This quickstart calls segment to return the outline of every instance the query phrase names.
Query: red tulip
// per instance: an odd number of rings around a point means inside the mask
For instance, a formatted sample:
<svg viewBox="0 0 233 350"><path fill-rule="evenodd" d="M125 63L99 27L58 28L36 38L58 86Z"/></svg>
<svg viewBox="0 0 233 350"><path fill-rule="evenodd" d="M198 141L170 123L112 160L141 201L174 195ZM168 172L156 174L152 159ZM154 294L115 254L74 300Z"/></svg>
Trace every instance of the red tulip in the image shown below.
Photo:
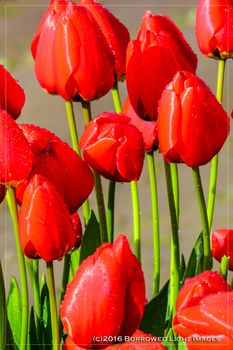
<svg viewBox="0 0 233 350"><path fill-rule="evenodd" d="M138 115L144 119L155 120L157 119L158 102L165 87L172 79L175 74L178 70L185 70L195 72L197 64L197 58L185 40L182 34L173 22L167 17L159 15L153 17L150 11L146 11L142 21L142 24L136 40L130 42L127 51L127 64L126 79L129 98L133 108Z"/></svg>
<svg viewBox="0 0 233 350"><path fill-rule="evenodd" d="M209 296L210 294L214 294L220 292L226 291L230 291L232 289L229 285L224 279L218 272L208 271L204 271L204 272L192 278L186 278L184 285L179 292L176 304L176 310L178 311L182 309L189 308L187 307L198 305L200 301L204 298Z"/></svg>
<svg viewBox="0 0 233 350"><path fill-rule="evenodd" d="M158 341L156 341L156 337L152 335L148 334L145 333L139 330L137 330L131 335L133 336L124 337L120 337L118 338L123 340L126 339L126 341L119 344L111 345L104 348L106 350L146 350L159 350L165 350L166 348ZM81 350L86 348L80 347L74 343L72 339L68 336L64 344L62 349L65 350Z"/></svg>
<svg viewBox="0 0 233 350"><path fill-rule="evenodd" d="M167 85L163 92L160 102L158 118L158 132L159 146L164 158L168 162L183 162L192 167L200 166L209 162L221 149L229 133L229 118L221 105L203 81L192 73L182 71L176 74L171 83Z"/></svg>
<svg viewBox="0 0 233 350"><path fill-rule="evenodd" d="M53 183L64 200L71 213L76 211L88 197L92 190L94 185L93 175L87 165L69 146L69 145L59 139L59 138L49 131L33 125L26 124L20 126L33 150L34 161L33 168L31 175L40 174L44 176ZM23 194L28 181L27 179L17 190L17 200L21 203L23 198Z"/></svg>
<svg viewBox="0 0 233 350"><path fill-rule="evenodd" d="M5 186L4 186L0 184L0 203L4 200L6 191Z"/></svg>
<svg viewBox="0 0 233 350"><path fill-rule="evenodd" d="M17 119L17 118L20 114L25 102L25 95L23 90L19 84L16 81L4 67L4 66L0 65L0 92L1 90L0 97L0 109L2 110L6 110L7 113L11 115L12 118Z"/></svg>
<svg viewBox="0 0 233 350"><path fill-rule="evenodd" d="M71 340L77 345L88 348L96 348L105 347L114 342L114 337L120 335L123 337L127 335L132 335L139 325L144 311L145 299L145 287L143 273L140 265L138 261L131 251L125 235L120 235L113 244L105 243L97 251L82 262L73 280L68 286L60 309L60 313L64 328ZM113 338L106 341L102 340L95 342L94 336L112 336Z"/></svg>
<svg viewBox="0 0 233 350"><path fill-rule="evenodd" d="M126 116L122 114L108 113L107 112L98 116L88 124L80 140L80 147L83 151L84 158L91 167L98 173L111 180L123 182L135 181L139 179L142 170L144 157L144 147L142 135L133 125L130 125L130 119Z"/></svg>
<svg viewBox="0 0 233 350"><path fill-rule="evenodd" d="M46 261L50 261L61 258L73 249L77 240L76 232L73 228L70 215L65 204L54 186L44 177L40 175L34 175L26 187L20 212L19 223L20 240L22 249L25 255L29 258L41 258Z"/></svg>
<svg viewBox="0 0 233 350"><path fill-rule="evenodd" d="M219 229L212 233L211 240L212 238L212 254L214 258L220 262L221 262L222 257L225 255L230 257L229 265L229 269L233 271L233 230L231 229Z"/></svg>
<svg viewBox="0 0 233 350"><path fill-rule="evenodd" d="M122 77L125 75L126 63L126 50L128 43L130 39L129 33L126 27L112 14L103 6L97 2L93 0L80 0L78 3L79 6L85 6L92 15L98 24L104 35L115 60L115 64L114 71L117 77Z"/></svg>
<svg viewBox="0 0 233 350"><path fill-rule="evenodd" d="M200 49L203 54L213 58L220 59L224 59L233 58L233 4L232 0L198 0L198 4L196 18L196 35L198 44Z"/></svg>
<svg viewBox="0 0 233 350"><path fill-rule="evenodd" d="M215 294L209 295L201 300L197 305L187 307L177 311L173 321L173 327L175 332L182 337L185 337L186 346L188 350L204 350L215 349L228 350L233 348L233 320L232 316L233 312L233 291L228 292L220 292Z"/></svg>
<svg viewBox="0 0 233 350"><path fill-rule="evenodd" d="M158 147L157 132L157 122L146 121L140 118L135 112L131 105L128 97L127 97L124 104L122 111L123 114L128 115L126 116L130 118L130 124L134 125L142 134L143 138L145 151L150 151L157 148Z"/></svg>
<svg viewBox="0 0 233 350"><path fill-rule="evenodd" d="M112 87L114 83L114 58L103 34L97 23L89 11L83 6L78 6L74 3L60 0L52 0L48 9L43 18L35 35L31 48L35 63L35 72L40 85L48 92L54 94L58 94L67 100L78 100L83 99L88 101L99 98L107 93Z"/></svg>
<svg viewBox="0 0 233 350"><path fill-rule="evenodd" d="M28 143L22 131L16 123L6 111L0 110L0 174L0 184L3 184L7 186L17 186L21 182L27 178L31 170L33 157L30 145Z"/></svg>

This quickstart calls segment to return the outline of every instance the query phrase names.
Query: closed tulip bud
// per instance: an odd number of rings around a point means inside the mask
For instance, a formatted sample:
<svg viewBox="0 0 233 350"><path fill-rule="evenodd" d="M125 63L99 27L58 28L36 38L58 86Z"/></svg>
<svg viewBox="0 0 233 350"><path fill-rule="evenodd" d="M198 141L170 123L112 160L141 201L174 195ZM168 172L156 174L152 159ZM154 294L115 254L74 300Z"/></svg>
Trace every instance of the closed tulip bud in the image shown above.
<svg viewBox="0 0 233 350"><path fill-rule="evenodd" d="M73 280L68 286L66 290L65 296L60 308L60 313L64 328L73 343L84 348L102 348L114 342L114 337L120 335L123 337L127 335L132 335L139 325L144 311L145 299L145 287L143 274L140 264L131 251L125 235L120 235L113 244L106 243L97 249L95 253L84 260L80 266ZM106 341L94 341L99 336L113 336ZM96 298L96 291L98 291L98 298Z"/></svg>
<svg viewBox="0 0 233 350"><path fill-rule="evenodd" d="M16 186L27 178L32 168L33 157L32 153L31 148L24 135L22 131L16 123L6 111L0 110L0 174L0 184L3 184L7 186Z"/></svg>
<svg viewBox="0 0 233 350"><path fill-rule="evenodd" d="M49 181L53 183L65 202L71 213L73 213L80 207L90 194L94 185L94 179L91 171L85 162L78 156L76 152L71 149L68 144L62 141L54 134L47 130L33 125L25 124L20 126L32 149L33 153L33 169L30 175L31 177L35 174L40 174L46 177ZM22 203L23 194L29 180L28 178L23 184L18 187L16 192L19 203Z"/></svg>
<svg viewBox="0 0 233 350"><path fill-rule="evenodd" d="M183 162L192 167L196 167L207 163L220 151L229 133L229 118L222 106L210 90L202 80L192 73L183 71L177 73L164 90L159 104L158 125L158 132L159 146L165 160L174 163Z"/></svg>
<svg viewBox="0 0 233 350"><path fill-rule="evenodd" d="M85 100L90 101L101 97L107 93L112 87L114 83L114 58L110 49L102 32L94 18L85 6L79 6L72 2L68 2L60 0L52 0L38 28L31 46L32 54L35 61L35 72L38 80L43 89L52 94L58 94L66 100Z"/></svg>
<svg viewBox="0 0 233 350"><path fill-rule="evenodd" d="M135 112L131 105L128 96L123 106L122 113L126 115L130 118L130 124L134 125L142 134L143 138L145 151L149 151L154 150L158 147L157 128L157 122L151 121L146 121L140 118Z"/></svg>
<svg viewBox="0 0 233 350"><path fill-rule="evenodd" d="M76 233L73 227L70 215L64 202L54 186L44 177L40 175L34 175L28 184L24 193L22 205L20 210L19 225L20 241L23 252L29 258L41 258L46 261L50 261L61 258L72 250L76 244L77 238Z"/></svg>
<svg viewBox="0 0 233 350"><path fill-rule="evenodd" d="M196 36L198 45L202 53L207 56L217 59L224 59L233 58L233 4L232 0L198 0L198 4L196 18Z"/></svg>
<svg viewBox="0 0 233 350"><path fill-rule="evenodd" d="M80 0L78 3L79 6L85 6L92 15L96 21L103 33L105 37L111 52L112 52L115 62L114 68L114 72L118 78L122 78L125 74L126 64L126 51L128 43L130 39L129 33L126 27L111 13L103 6L97 2L93 0Z"/></svg>
<svg viewBox="0 0 233 350"><path fill-rule="evenodd" d="M0 205L3 200L4 200L6 191L5 186L4 186L0 184Z"/></svg>
<svg viewBox="0 0 233 350"><path fill-rule="evenodd" d="M204 272L192 278L187 278L184 284L179 293L176 304L176 310L178 311L185 308L199 304L200 300L206 297L211 294L226 291L230 291L231 289L230 285L226 282L224 278L217 272L211 271L204 271Z"/></svg>
<svg viewBox="0 0 233 350"><path fill-rule="evenodd" d="M215 259L220 262L221 262L222 257L225 255L230 257L229 265L229 269L233 271L233 230L231 229L219 229L212 233L211 237L212 243L212 254Z"/></svg>
<svg viewBox="0 0 233 350"><path fill-rule="evenodd" d="M144 145L141 132L134 126L130 124L130 119L126 116L122 114L108 113L107 112L98 116L88 124L82 135L80 142L80 147L83 151L84 158L91 167L98 173L111 180L122 182L128 182L139 179L142 170L144 158Z"/></svg>
<svg viewBox="0 0 233 350"><path fill-rule="evenodd" d="M150 11L146 11L143 18L141 27L136 40L130 41L127 51L127 61L126 80L129 98L133 108L140 117L147 120L156 120L157 116L158 102L165 87L172 79L178 70L185 70L195 72L197 64L197 60L196 56L186 41L183 35L173 22L168 17L159 15L153 16Z"/></svg>
<svg viewBox="0 0 233 350"><path fill-rule="evenodd" d="M1 90L0 97L0 110L5 110L12 118L17 119L20 114L25 102L25 95L23 90L19 84L17 82L4 67L5 66L0 65L0 92Z"/></svg>

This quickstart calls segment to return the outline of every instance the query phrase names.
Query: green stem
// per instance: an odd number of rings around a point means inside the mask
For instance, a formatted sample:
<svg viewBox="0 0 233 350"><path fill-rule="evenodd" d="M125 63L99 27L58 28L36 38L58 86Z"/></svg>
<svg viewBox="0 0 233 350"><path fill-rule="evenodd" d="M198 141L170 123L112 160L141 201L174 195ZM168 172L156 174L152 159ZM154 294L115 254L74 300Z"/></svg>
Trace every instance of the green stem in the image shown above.
<svg viewBox="0 0 233 350"><path fill-rule="evenodd" d="M107 216L107 220L108 236L109 242L113 242L114 238L114 216L115 200L115 196L116 182L114 181L109 181L108 200ZM122 105L121 103L117 79L112 89L112 96L115 109L116 113L121 113L122 109Z"/></svg>
<svg viewBox="0 0 233 350"><path fill-rule="evenodd" d="M173 163L171 165L170 163L171 173L172 182L174 198L176 211L177 219L177 225L179 226L179 191L179 182L178 173L177 164Z"/></svg>
<svg viewBox="0 0 233 350"><path fill-rule="evenodd" d="M42 338L41 318L41 300L40 295L39 276L39 264L38 260L33 260L32 262L33 266L33 270L32 268L33 274L33 279L32 277L33 283L33 291L35 307L36 319L38 336L39 340Z"/></svg>
<svg viewBox="0 0 233 350"><path fill-rule="evenodd" d="M136 256L139 260L140 262L141 256L141 242L140 223L140 210L139 199L137 182L135 181L131 181L130 186L131 184L131 190L132 206L133 216L134 236L134 251Z"/></svg>
<svg viewBox="0 0 233 350"><path fill-rule="evenodd" d="M170 314L174 316L175 310L176 300L178 295L180 279L180 275L179 271L180 267L180 255L179 240L178 229L177 216L175 204L173 188L172 183L171 170L170 165L165 162L164 161L166 179L167 191L169 207L170 216L172 233L171 238L171 251L170 274Z"/></svg>
<svg viewBox="0 0 233 350"><path fill-rule="evenodd" d="M19 264L21 284L22 294L22 324L21 335L20 350L26 350L27 346L28 319L29 310L28 293L27 277L24 256L20 244L19 236L18 217L18 213L14 188L9 187L7 191L7 197L6 195L8 205L12 219L13 223L15 239L18 259Z"/></svg>
<svg viewBox="0 0 233 350"><path fill-rule="evenodd" d="M115 194L116 182L114 181L109 181L108 199L107 218L108 237L109 242L112 243L113 243L114 237L114 216L115 198Z"/></svg>
<svg viewBox="0 0 233 350"><path fill-rule="evenodd" d="M217 183L218 165L218 154L213 157L213 158L211 162L210 177L209 184L208 205L207 210L209 226L210 230L211 230L213 219L214 208L215 204L216 192ZM218 100L221 104L222 101L223 93L224 78L225 66L225 60L219 60L218 65L218 74L217 83L216 96Z"/></svg>
<svg viewBox="0 0 233 350"><path fill-rule="evenodd" d="M67 284L68 284L69 280L70 262L71 262L70 255L71 254L66 254L64 258L64 263L62 279L61 289L60 300L60 305L62 301L63 300ZM62 334L63 327L62 324L60 317L59 319L59 334Z"/></svg>
<svg viewBox="0 0 233 350"><path fill-rule="evenodd" d="M73 105L71 101L65 101L65 105L66 109L67 117L69 128L71 139L73 149L77 152L80 157L80 153L78 136L77 129L76 125L74 112ZM87 224L89 217L90 212L89 201L87 200L83 203L82 207L85 224Z"/></svg>
<svg viewBox="0 0 233 350"><path fill-rule="evenodd" d="M95 181L95 191L98 210L99 218L101 241L102 243L107 242L108 242L108 234L106 217L104 199L102 185L101 179L100 175L93 170L93 173ZM92 120L91 113L90 103L82 100L83 117L86 125Z"/></svg>
<svg viewBox="0 0 233 350"><path fill-rule="evenodd" d="M229 267L230 257L224 255L221 260L220 269L220 273L225 280L227 281L228 271Z"/></svg>
<svg viewBox="0 0 233 350"><path fill-rule="evenodd" d="M159 213L158 202L157 185L155 167L154 157L153 152L146 153L146 154L148 165L150 184L151 199L152 209L152 217L153 239L154 261L154 265L153 288L153 295L157 294L159 292L160 278L160 242L159 219Z"/></svg>
<svg viewBox="0 0 233 350"><path fill-rule="evenodd" d="M46 262L47 272L48 286L49 294L50 308L51 316L52 330L52 334L53 350L59 350L60 346L59 326L58 326L57 305L56 301L55 284L54 279L53 262Z"/></svg>
<svg viewBox="0 0 233 350"><path fill-rule="evenodd" d="M203 267L204 270L210 270L212 267L212 260L210 244L210 233L208 219L205 201L204 194L199 169L197 166L196 168L192 168L192 170L194 182L196 193L198 203L200 211L202 225L203 241L204 258Z"/></svg>

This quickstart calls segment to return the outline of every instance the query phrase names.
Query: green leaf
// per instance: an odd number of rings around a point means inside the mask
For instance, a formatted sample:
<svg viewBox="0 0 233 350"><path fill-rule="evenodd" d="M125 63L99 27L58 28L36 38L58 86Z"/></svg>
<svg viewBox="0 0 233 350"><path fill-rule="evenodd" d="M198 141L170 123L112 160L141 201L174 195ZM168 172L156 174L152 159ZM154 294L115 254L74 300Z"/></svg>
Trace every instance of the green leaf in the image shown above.
<svg viewBox="0 0 233 350"><path fill-rule="evenodd" d="M203 239L202 232L201 232L198 237L193 248L188 262L187 267L183 276L182 283L183 284L185 279L191 277L192 277L202 272L203 258Z"/></svg>
<svg viewBox="0 0 233 350"><path fill-rule="evenodd" d="M142 321L140 325L139 329L147 333L153 334L154 335L158 337L160 337L164 336L164 332L167 326L166 323L166 317L168 297L168 290L169 282L167 282L157 295L145 306L145 309Z"/></svg>
<svg viewBox="0 0 233 350"><path fill-rule="evenodd" d="M86 258L90 255L92 255L101 244L100 230L98 221L93 211L91 211L90 217L87 224L83 237L80 254L80 263Z"/></svg>
<svg viewBox="0 0 233 350"><path fill-rule="evenodd" d="M15 277L14 276L11 280L10 287L7 300L7 315L11 333L11 337L10 341L14 344L15 344L15 348L18 349L20 345L21 332L22 318L22 299L20 290Z"/></svg>
<svg viewBox="0 0 233 350"><path fill-rule="evenodd" d="M178 344L178 350L187 350L187 349L184 342L183 341L179 341Z"/></svg>
<svg viewBox="0 0 233 350"><path fill-rule="evenodd" d="M45 275L43 274L41 282L40 291L41 289L41 305L42 325L42 330L43 344L46 344L46 350L52 349L52 336L51 319L50 308L49 297L49 293L46 281Z"/></svg>
<svg viewBox="0 0 233 350"><path fill-rule="evenodd" d="M29 340L27 349L29 350L33 350L34 349L38 350L38 347L39 343L37 334L36 327L35 319L33 305L31 308L29 322L29 336L28 338Z"/></svg>
<svg viewBox="0 0 233 350"><path fill-rule="evenodd" d="M7 330L6 332L7 327L6 320L6 301L5 290L3 273L1 264L1 260L0 263L0 331L0 349L4 349L5 348L6 338Z"/></svg>

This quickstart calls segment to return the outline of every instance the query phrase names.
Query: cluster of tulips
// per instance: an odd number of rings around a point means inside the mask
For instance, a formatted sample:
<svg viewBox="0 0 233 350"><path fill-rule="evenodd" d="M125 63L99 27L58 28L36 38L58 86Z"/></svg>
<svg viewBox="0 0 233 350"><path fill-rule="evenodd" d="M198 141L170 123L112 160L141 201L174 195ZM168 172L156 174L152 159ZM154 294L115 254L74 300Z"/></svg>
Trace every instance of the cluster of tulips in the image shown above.
<svg viewBox="0 0 233 350"><path fill-rule="evenodd" d="M7 297L3 273L0 264L0 350L9 349L30 350L34 348L59 350L106 349L110 350L175 349L201 350L214 349L233 349L233 285L227 282L229 270L233 270L233 229L219 229L211 234L216 194L219 153L230 132L230 118L222 106L224 71L227 60L233 58L233 0L198 0L196 19L196 35L199 48L203 54L219 62L216 97L201 78L196 75L197 57L176 25L166 15L154 15L147 9L136 39L132 41L126 27L102 5L93 0L81 0L77 3L65 0L51 0L34 36L31 47L37 81L47 93L59 95L64 101L71 138L72 147L50 131L31 124L19 124L17 120L25 103L25 95L21 86L4 67L0 66L0 202L7 201L13 224L20 275L20 286L13 277ZM179 204L179 163L185 163L192 170L201 219L202 227L197 227L197 240L186 263L181 256L179 244L179 218L182 213ZM149 302L146 297L144 276L141 266L141 232L138 184L146 157L148 164L151 194L154 258L153 297ZM171 226L170 276L164 286L160 288L160 240L158 199L154 155L163 157ZM129 182L131 187L133 216L133 250L124 234L117 235L114 228L116 182ZM92 119L91 102L107 94L111 89L116 113L105 111ZM73 106L74 101L81 104L86 126L79 140ZM199 167L210 162L209 195L205 198ZM54 278L53 261L64 259L61 287ZM125 78L128 96L122 108L118 86ZM97 214L90 207L88 197L95 189ZM102 177L109 179L108 204L102 186ZM220 262L219 272L212 270L214 258ZM46 275L39 263L41 258L46 262ZM29 292L33 295L32 306L29 302Z"/></svg>

